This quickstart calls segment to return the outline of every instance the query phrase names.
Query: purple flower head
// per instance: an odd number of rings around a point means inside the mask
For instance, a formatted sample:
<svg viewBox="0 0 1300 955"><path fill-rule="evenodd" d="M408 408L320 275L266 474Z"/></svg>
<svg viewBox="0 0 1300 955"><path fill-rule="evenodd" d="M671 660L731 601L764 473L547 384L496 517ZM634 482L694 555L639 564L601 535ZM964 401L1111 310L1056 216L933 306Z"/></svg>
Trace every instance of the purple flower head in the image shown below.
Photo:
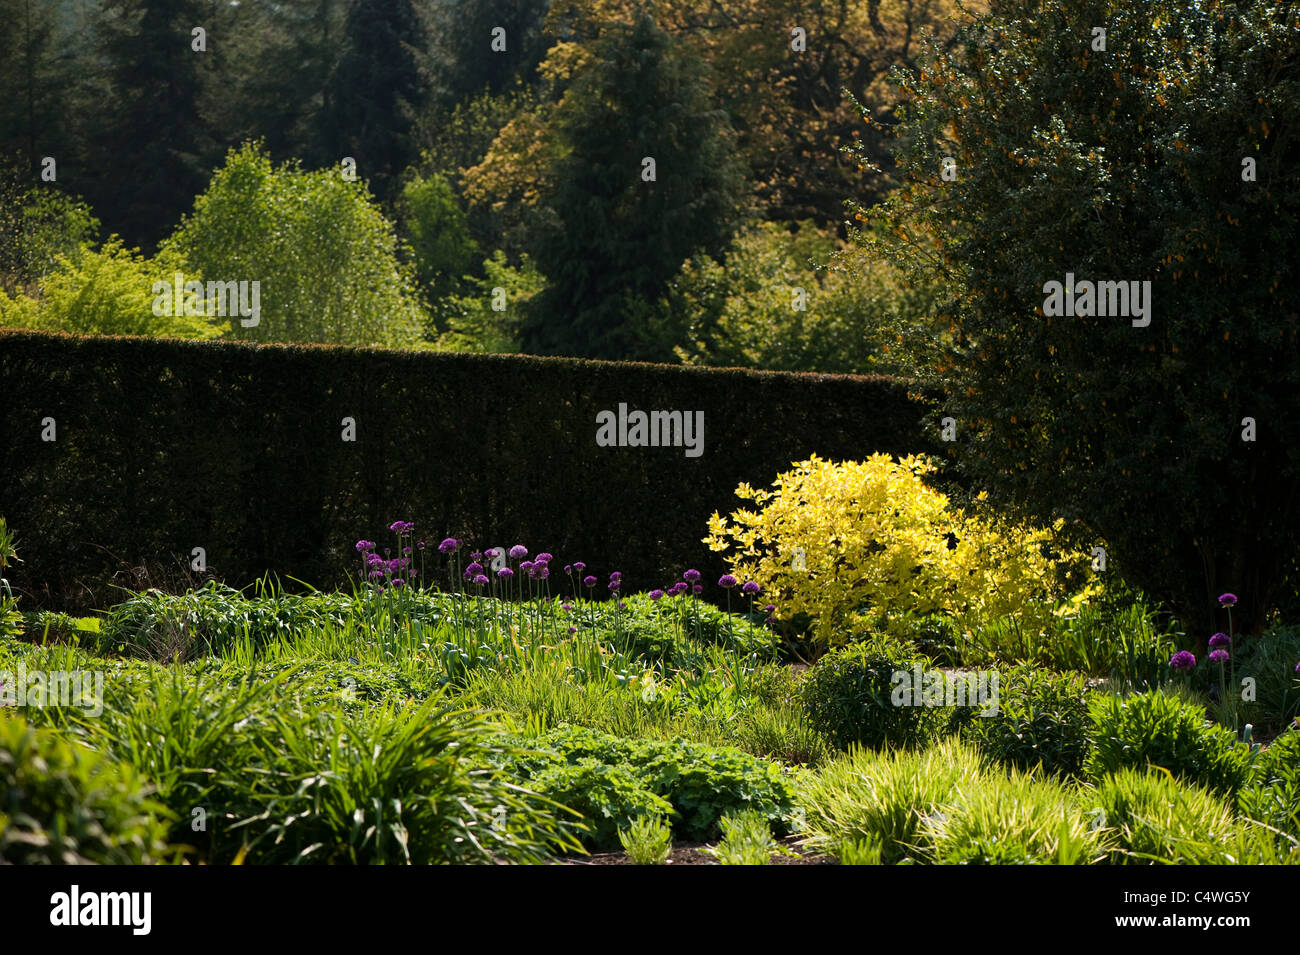
<svg viewBox="0 0 1300 955"><path fill-rule="evenodd" d="M768 604L764 608L764 613L769 614L773 613L776 609L775 605Z"/></svg>
<svg viewBox="0 0 1300 955"><path fill-rule="evenodd" d="M413 531L415 524L412 522L397 521L390 525L389 530L402 536L408 535Z"/></svg>
<svg viewBox="0 0 1300 955"><path fill-rule="evenodd" d="M692 588L692 592L696 595L698 595L702 593L704 589L703 585L699 584L695 584Z"/></svg>
<svg viewBox="0 0 1300 955"><path fill-rule="evenodd" d="M703 575L697 570L693 569L689 569L683 573L683 580L689 583L693 583L699 581Z"/></svg>
<svg viewBox="0 0 1300 955"><path fill-rule="evenodd" d="M482 572L484 568L481 564L476 561L469 564L465 569L465 577L470 578Z"/></svg>
<svg viewBox="0 0 1300 955"><path fill-rule="evenodd" d="M683 593L688 589L688 585L684 582L678 582L671 588L670 593L675 596Z"/></svg>
<svg viewBox="0 0 1300 955"><path fill-rule="evenodd" d="M1221 648L1226 649L1231 647L1231 641L1227 634L1220 632L1211 636L1208 642L1208 646L1213 649Z"/></svg>
<svg viewBox="0 0 1300 955"><path fill-rule="evenodd" d="M447 537L440 543L438 548L441 553L445 554L455 552L460 546L460 542L453 538Z"/></svg>
<svg viewBox="0 0 1300 955"><path fill-rule="evenodd" d="M620 571L615 571L610 574L610 581L618 580L622 580L622 575Z"/></svg>
<svg viewBox="0 0 1300 955"><path fill-rule="evenodd" d="M539 561L548 563L554 559L552 554L546 552L542 552L537 555L536 560Z"/></svg>
<svg viewBox="0 0 1300 955"><path fill-rule="evenodd" d="M408 555L412 554L412 549L410 546L402 548L402 555Z"/></svg>
<svg viewBox="0 0 1300 955"><path fill-rule="evenodd" d="M1296 665L1295 670L1296 673L1300 673L1300 661L1298 661Z"/></svg>
<svg viewBox="0 0 1300 955"><path fill-rule="evenodd" d="M619 590L621 586L621 580L611 580L608 585L608 589L615 592Z"/></svg>
<svg viewBox="0 0 1300 955"><path fill-rule="evenodd" d="M534 565L534 563L530 561L523 561L520 565L520 569L532 576L532 572Z"/></svg>
<svg viewBox="0 0 1300 955"><path fill-rule="evenodd" d="M385 548L384 551L384 555L386 556L390 556L391 554L391 548Z"/></svg>
<svg viewBox="0 0 1300 955"><path fill-rule="evenodd" d="M541 579L544 580L549 578L549 568L544 562L538 562L534 568L537 579Z"/></svg>
<svg viewBox="0 0 1300 955"><path fill-rule="evenodd" d="M470 557L471 561L480 561L484 556L482 552L471 552Z"/></svg>
<svg viewBox="0 0 1300 955"><path fill-rule="evenodd" d="M761 592L761 587L756 581L747 581L742 587L742 592L747 595L756 596Z"/></svg>
<svg viewBox="0 0 1300 955"><path fill-rule="evenodd" d="M422 550L426 548L426 544L423 540L417 543L417 548Z"/></svg>
<svg viewBox="0 0 1300 955"><path fill-rule="evenodd" d="M648 596L651 601L657 601L664 597L665 594L663 590L659 589L655 589L650 592Z"/></svg>
<svg viewBox="0 0 1300 955"><path fill-rule="evenodd" d="M1235 594L1229 593L1224 593L1218 598L1221 607L1233 607L1237 602L1237 598Z"/></svg>
<svg viewBox="0 0 1300 955"><path fill-rule="evenodd" d="M362 539L356 542L355 549L361 553L366 553L370 551L373 551L376 546L375 542Z"/></svg>
<svg viewBox="0 0 1300 955"><path fill-rule="evenodd" d="M1223 664L1229 660L1229 655L1228 651L1221 649L1216 649L1211 651L1208 658L1210 663Z"/></svg>
<svg viewBox="0 0 1300 955"><path fill-rule="evenodd" d="M594 587L598 581L596 577L592 576L588 576L583 579L584 585L590 588Z"/></svg>
<svg viewBox="0 0 1300 955"><path fill-rule="evenodd" d="M419 570L415 568L408 569L408 577L418 576Z"/></svg>
<svg viewBox="0 0 1300 955"><path fill-rule="evenodd" d="M623 601L619 601L618 606L619 609L626 609L626 603Z"/></svg>
<svg viewBox="0 0 1300 955"><path fill-rule="evenodd" d="M1174 654L1170 661L1170 667L1176 671L1189 671L1195 668L1196 664L1196 659L1194 655L1188 651L1182 650Z"/></svg>
<svg viewBox="0 0 1300 955"><path fill-rule="evenodd" d="M500 553L499 549L495 548L489 548L484 551L483 556L490 560L495 559Z"/></svg>
<svg viewBox="0 0 1300 955"><path fill-rule="evenodd" d="M577 628L572 626L568 627L568 632L571 634L577 633Z"/></svg>
<svg viewBox="0 0 1300 955"><path fill-rule="evenodd" d="M523 544L518 544L509 549L509 557L514 560L519 560L527 556L528 550Z"/></svg>
<svg viewBox="0 0 1300 955"><path fill-rule="evenodd" d="M736 577L730 574L725 574L719 580L717 584L727 590L733 588L739 583Z"/></svg>
<svg viewBox="0 0 1300 955"><path fill-rule="evenodd" d="M514 576L514 571L507 567L497 571L497 577L506 581Z"/></svg>
<svg viewBox="0 0 1300 955"><path fill-rule="evenodd" d="M474 578L473 583L481 587L489 583L489 578L483 574L479 574Z"/></svg>
<svg viewBox="0 0 1300 955"><path fill-rule="evenodd" d="M365 566L370 567L374 567L384 563L384 559L377 554L372 552L366 554L365 561Z"/></svg>
<svg viewBox="0 0 1300 955"><path fill-rule="evenodd" d="M374 569L369 572L367 576L372 580L376 580L383 576L383 571L379 569Z"/></svg>
<svg viewBox="0 0 1300 955"><path fill-rule="evenodd" d="M566 602L561 604L561 609L567 611L573 611L573 604Z"/></svg>
<svg viewBox="0 0 1300 955"><path fill-rule="evenodd" d="M564 569L564 573L567 575L572 573L572 565L565 565Z"/></svg>
<svg viewBox="0 0 1300 955"><path fill-rule="evenodd" d="M405 582L400 578L396 578L391 581L391 585L395 588L403 586Z"/></svg>
<svg viewBox="0 0 1300 955"><path fill-rule="evenodd" d="M583 562L579 561L575 561L572 566L575 572L581 574L585 570L587 565Z"/></svg>

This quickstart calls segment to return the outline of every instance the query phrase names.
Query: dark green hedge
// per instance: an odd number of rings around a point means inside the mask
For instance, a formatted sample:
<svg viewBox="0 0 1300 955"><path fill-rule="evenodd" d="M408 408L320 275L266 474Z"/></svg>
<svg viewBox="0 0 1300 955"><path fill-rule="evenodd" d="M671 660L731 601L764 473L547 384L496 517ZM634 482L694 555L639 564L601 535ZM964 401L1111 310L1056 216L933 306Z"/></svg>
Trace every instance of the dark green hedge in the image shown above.
<svg viewBox="0 0 1300 955"><path fill-rule="evenodd" d="M621 569L628 590L667 585L688 565L716 579L723 564L701 544L710 512L734 510L737 484L765 485L793 462L814 453L832 459L936 450L920 429L921 408L891 379L706 369L517 356L450 355L320 346L274 346L0 332L0 511L22 540L11 581L34 603L84 608L117 600L109 581L126 564L174 560L202 545L212 572L238 586L269 570L324 586L340 584L357 565L353 544L359 537L388 542L387 524L398 518L417 522L417 535L434 543L449 533L484 546L523 544L556 554L555 567L579 558L601 573ZM632 409L705 411L705 453L692 459L679 448L597 448L595 415L622 402ZM343 417L356 418L357 442L341 441ZM57 441L42 442L42 418L56 420Z"/></svg>

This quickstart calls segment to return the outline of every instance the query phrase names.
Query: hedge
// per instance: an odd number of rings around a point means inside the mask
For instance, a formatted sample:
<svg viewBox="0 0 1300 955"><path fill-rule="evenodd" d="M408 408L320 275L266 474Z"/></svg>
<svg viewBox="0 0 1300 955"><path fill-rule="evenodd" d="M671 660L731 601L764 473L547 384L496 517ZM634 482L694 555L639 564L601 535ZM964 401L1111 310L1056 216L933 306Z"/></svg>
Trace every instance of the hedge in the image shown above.
<svg viewBox="0 0 1300 955"><path fill-rule="evenodd" d="M352 545L359 538L388 542L387 524L396 519L413 520L421 538L464 537L482 546L519 544L556 554L555 568L581 558L596 572L623 571L627 590L665 586L690 565L717 579L723 564L701 544L710 512L734 510L737 484L768 485L778 472L813 453L841 461L880 451L907 453L938 450L922 432L922 408L900 383L886 378L761 372L537 357L400 352L380 349L93 337L0 331L0 476L0 512L19 536L22 562L11 569L11 583L37 605L84 609L117 601L113 575L131 564L189 562L192 547L204 547L209 572L239 587L270 571L323 587L345 585L358 564ZM704 452L693 458L681 447L597 447L597 413L627 409L704 411ZM355 442L343 441L344 417L355 419ZM46 418L54 419L55 441L42 440Z"/></svg>

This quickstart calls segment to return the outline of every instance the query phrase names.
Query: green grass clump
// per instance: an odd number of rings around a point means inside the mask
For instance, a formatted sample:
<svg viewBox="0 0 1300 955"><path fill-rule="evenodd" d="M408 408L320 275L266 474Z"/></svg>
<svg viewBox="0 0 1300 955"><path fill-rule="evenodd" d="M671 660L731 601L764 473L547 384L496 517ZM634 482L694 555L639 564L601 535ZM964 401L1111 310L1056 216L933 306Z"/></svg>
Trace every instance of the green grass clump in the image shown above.
<svg viewBox="0 0 1300 955"><path fill-rule="evenodd" d="M767 818L751 809L724 815L719 822L723 837L720 843L706 851L715 857L721 865L765 865L770 863L771 855L776 848Z"/></svg>
<svg viewBox="0 0 1300 955"><path fill-rule="evenodd" d="M620 831L619 836L620 842L634 865L663 865L669 857L672 848L671 827L662 816L638 816L627 828Z"/></svg>

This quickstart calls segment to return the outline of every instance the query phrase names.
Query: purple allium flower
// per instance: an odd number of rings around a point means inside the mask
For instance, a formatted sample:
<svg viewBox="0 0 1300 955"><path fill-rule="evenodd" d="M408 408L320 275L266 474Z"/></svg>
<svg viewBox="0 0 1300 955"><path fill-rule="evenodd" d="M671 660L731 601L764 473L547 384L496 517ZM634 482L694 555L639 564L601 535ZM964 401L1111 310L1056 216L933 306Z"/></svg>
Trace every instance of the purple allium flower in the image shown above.
<svg viewBox="0 0 1300 955"><path fill-rule="evenodd" d="M623 576L620 571L615 571L610 574L610 580L621 580L622 576Z"/></svg>
<svg viewBox="0 0 1300 955"><path fill-rule="evenodd" d="M481 564L476 561L469 564L465 569L465 576L469 578L482 572L484 568Z"/></svg>
<svg viewBox="0 0 1300 955"><path fill-rule="evenodd" d="M1300 661L1298 661L1296 665L1295 670L1296 673L1300 673Z"/></svg>
<svg viewBox="0 0 1300 955"><path fill-rule="evenodd" d="M408 555L412 554L412 549L410 546L402 548L402 555Z"/></svg>
<svg viewBox="0 0 1300 955"><path fill-rule="evenodd" d="M578 632L576 627L570 626L567 631L571 634L577 633Z"/></svg>
<svg viewBox="0 0 1300 955"><path fill-rule="evenodd" d="M536 578L544 580L549 578L549 567L544 563L538 562L540 563L535 564Z"/></svg>
<svg viewBox="0 0 1300 955"><path fill-rule="evenodd" d="M509 549L509 557L514 560L519 560L527 556L528 550L523 544L518 544Z"/></svg>
<svg viewBox="0 0 1300 955"><path fill-rule="evenodd" d="M514 576L514 571L507 567L497 571L497 577L506 581Z"/></svg>
<svg viewBox="0 0 1300 955"><path fill-rule="evenodd" d="M587 565L583 562L579 561L575 561L572 566L575 572L581 574L585 570Z"/></svg>
<svg viewBox="0 0 1300 955"><path fill-rule="evenodd" d="M396 578L391 581L391 585L395 588L400 587L404 585L404 581L400 578Z"/></svg>
<svg viewBox="0 0 1300 955"><path fill-rule="evenodd" d="M682 594L688 589L688 585L684 582L678 582L671 588L670 593L675 596Z"/></svg>
<svg viewBox="0 0 1300 955"><path fill-rule="evenodd" d="M375 542L364 540L357 540L355 547L358 552L365 553L373 551L376 546Z"/></svg>
<svg viewBox="0 0 1300 955"><path fill-rule="evenodd" d="M554 559L552 554L546 552L542 552L537 555L536 560L539 561L548 563Z"/></svg>
<svg viewBox="0 0 1300 955"><path fill-rule="evenodd" d="M417 548L422 550L426 548L426 544L423 540L417 543Z"/></svg>
<svg viewBox="0 0 1300 955"><path fill-rule="evenodd" d="M567 611L573 611L573 604L566 602L561 604L561 609Z"/></svg>
<svg viewBox="0 0 1300 955"><path fill-rule="evenodd" d="M471 561L480 561L484 556L482 552L471 552L470 557Z"/></svg>
<svg viewBox="0 0 1300 955"><path fill-rule="evenodd" d="M764 613L769 614L773 613L776 609L775 605L768 604L764 608Z"/></svg>
<svg viewBox="0 0 1300 955"><path fill-rule="evenodd" d="M619 609L626 609L626 603L623 601L619 601L618 606Z"/></svg>
<svg viewBox="0 0 1300 955"><path fill-rule="evenodd" d="M1228 651L1221 649L1216 649L1211 651L1208 658L1210 663L1214 663L1221 664L1226 663L1229 659L1229 655Z"/></svg>
<svg viewBox="0 0 1300 955"><path fill-rule="evenodd" d="M480 574L474 578L473 583L481 587L489 583L489 578L482 574Z"/></svg>
<svg viewBox="0 0 1300 955"><path fill-rule="evenodd" d="M742 592L747 595L756 596L761 592L761 587L756 581L747 581L742 587Z"/></svg>
<svg viewBox="0 0 1300 955"><path fill-rule="evenodd" d="M655 589L650 592L648 596L651 601L657 601L665 596L664 591L660 589Z"/></svg>
<svg viewBox="0 0 1300 955"><path fill-rule="evenodd" d="M696 596L702 593L704 589L703 585L699 584L695 584L692 589L692 591Z"/></svg>
<svg viewBox="0 0 1300 955"><path fill-rule="evenodd" d="M408 569L408 576L411 577L418 576L419 570L415 568Z"/></svg>
<svg viewBox="0 0 1300 955"><path fill-rule="evenodd" d="M365 562L365 566L370 567L374 567L384 563L384 559L377 554L372 552L366 555Z"/></svg>
<svg viewBox="0 0 1300 955"><path fill-rule="evenodd" d="M1170 661L1171 668L1177 671L1189 671L1195 668L1196 664L1196 659L1193 654L1185 650L1181 650L1174 654Z"/></svg>
<svg viewBox="0 0 1300 955"><path fill-rule="evenodd" d="M592 576L588 576L583 579L584 585L590 588L594 587L598 581L596 577Z"/></svg>
<svg viewBox="0 0 1300 955"><path fill-rule="evenodd" d="M534 565L532 561L523 561L520 565L521 571L527 572L531 576Z"/></svg>
<svg viewBox="0 0 1300 955"><path fill-rule="evenodd" d="M1211 636L1208 642L1209 648L1229 648L1231 645L1231 641L1227 634L1220 632Z"/></svg>
<svg viewBox="0 0 1300 955"><path fill-rule="evenodd" d="M611 591L618 591L621 586L621 580L611 580L608 585L608 589Z"/></svg>
<svg viewBox="0 0 1300 955"><path fill-rule="evenodd" d="M391 548L385 548L383 552L385 556L390 556L391 554Z"/></svg>
<svg viewBox="0 0 1300 955"><path fill-rule="evenodd" d="M453 538L447 537L440 543L438 548L441 553L445 554L454 552L460 547L460 542Z"/></svg>
<svg viewBox="0 0 1300 955"><path fill-rule="evenodd" d="M564 569L564 573L567 575L572 573L572 565L565 565Z"/></svg>
<svg viewBox="0 0 1300 955"><path fill-rule="evenodd" d="M689 569L683 573L683 580L689 583L693 583L699 581L703 575L697 570L693 569Z"/></svg>
<svg viewBox="0 0 1300 955"><path fill-rule="evenodd" d="M400 521L395 521L390 525L389 530L395 533L400 533L404 526L404 522Z"/></svg>
<svg viewBox="0 0 1300 955"><path fill-rule="evenodd" d="M496 548L489 548L484 551L483 556L490 560L495 559L501 552Z"/></svg>
<svg viewBox="0 0 1300 955"><path fill-rule="evenodd" d="M379 569L374 569L369 572L367 576L372 580L376 580L383 576L383 571Z"/></svg>
<svg viewBox="0 0 1300 955"><path fill-rule="evenodd" d="M719 580L717 584L727 590L733 588L739 583L736 577L730 574L725 574Z"/></svg>
<svg viewBox="0 0 1300 955"><path fill-rule="evenodd" d="M1233 607L1237 602L1237 598L1235 594L1229 593L1224 593L1218 598L1221 607Z"/></svg>

